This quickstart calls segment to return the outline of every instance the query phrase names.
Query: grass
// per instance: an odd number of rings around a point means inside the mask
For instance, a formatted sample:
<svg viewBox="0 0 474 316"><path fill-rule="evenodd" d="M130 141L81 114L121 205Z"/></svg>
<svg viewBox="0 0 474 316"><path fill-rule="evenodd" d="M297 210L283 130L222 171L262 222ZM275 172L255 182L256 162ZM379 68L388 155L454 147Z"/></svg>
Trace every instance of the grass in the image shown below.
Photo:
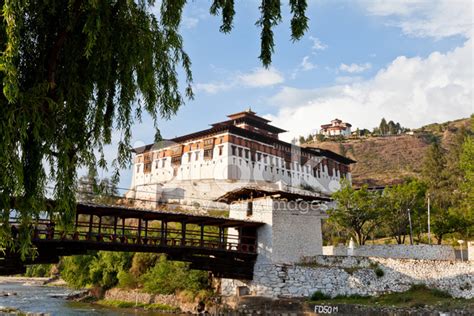
<svg viewBox="0 0 474 316"><path fill-rule="evenodd" d="M314 303L341 304L354 304L372 306L383 306L406 307L419 307L430 306L442 308L463 308L474 309L474 299L457 299L453 298L446 292L436 289L431 289L423 285L414 285L406 292L385 294L377 297L362 296L358 295L346 296L337 296L331 299L327 299L322 295L314 295L310 301Z"/></svg>
<svg viewBox="0 0 474 316"><path fill-rule="evenodd" d="M139 303L125 301L115 300L100 300L94 303L105 306L109 307L120 308L142 308L146 310L155 310L172 312L179 311L179 308L163 304L157 303L148 304L137 302Z"/></svg>

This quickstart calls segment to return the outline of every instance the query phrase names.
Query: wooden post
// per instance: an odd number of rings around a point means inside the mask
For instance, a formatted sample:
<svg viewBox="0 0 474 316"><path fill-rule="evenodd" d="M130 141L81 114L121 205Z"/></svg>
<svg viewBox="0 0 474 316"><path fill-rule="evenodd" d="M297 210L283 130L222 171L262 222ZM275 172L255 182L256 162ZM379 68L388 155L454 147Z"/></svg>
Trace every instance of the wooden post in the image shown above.
<svg viewBox="0 0 474 316"><path fill-rule="evenodd" d="M224 241L223 235L224 231L222 227L220 225L219 228L219 244L221 245L219 245L221 249L223 246L223 239Z"/></svg>
<svg viewBox="0 0 474 316"><path fill-rule="evenodd" d="M163 220L161 220L161 242L160 240L161 245L166 245L166 237L167 231L166 233L167 223Z"/></svg>
<svg viewBox="0 0 474 316"><path fill-rule="evenodd" d="M99 222L98 233L100 236L101 232L102 218L102 216L99 216Z"/></svg>
<svg viewBox="0 0 474 316"><path fill-rule="evenodd" d="M76 210L75 223L75 231L77 231L78 225L79 215L77 211Z"/></svg>
<svg viewBox="0 0 474 316"><path fill-rule="evenodd" d="M141 224L142 220L143 219L139 218L138 223L137 239L137 243L140 244L141 242Z"/></svg>
<svg viewBox="0 0 474 316"><path fill-rule="evenodd" d="M181 244L183 246L185 246L186 240L186 224L184 221L181 223L182 227L181 226L182 233L181 231L182 235L182 239Z"/></svg>
<svg viewBox="0 0 474 316"><path fill-rule="evenodd" d="M205 225L201 224L200 239L200 246L203 247L204 247L204 226Z"/></svg>
<svg viewBox="0 0 474 316"><path fill-rule="evenodd" d="M148 241L148 237L147 239L148 235L148 220L145 220L145 231L144 235L145 243L149 242Z"/></svg>
<svg viewBox="0 0 474 316"><path fill-rule="evenodd" d="M114 216L114 236L116 236L117 232L117 223L118 217L116 216Z"/></svg>
<svg viewBox="0 0 474 316"><path fill-rule="evenodd" d="M122 242L124 242L125 238L125 219L126 218L122 217Z"/></svg>
<svg viewBox="0 0 474 316"><path fill-rule="evenodd" d="M88 238L87 238L88 240L92 238L92 230L93 216L94 215L90 214L89 221L89 227Z"/></svg>

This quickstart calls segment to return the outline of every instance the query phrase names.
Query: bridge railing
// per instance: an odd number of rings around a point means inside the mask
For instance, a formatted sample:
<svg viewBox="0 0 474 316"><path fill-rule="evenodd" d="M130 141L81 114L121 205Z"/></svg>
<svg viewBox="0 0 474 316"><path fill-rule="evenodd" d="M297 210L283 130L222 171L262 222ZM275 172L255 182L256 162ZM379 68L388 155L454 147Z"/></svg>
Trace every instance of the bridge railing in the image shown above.
<svg viewBox="0 0 474 316"><path fill-rule="evenodd" d="M129 245L139 245L149 247L179 247L209 249L216 249L233 252L250 253L257 253L256 237L252 236L245 236L227 233L227 229L217 229L217 232L201 229L177 228L173 228L165 226L166 228L150 226L143 227L138 225L125 224L117 225L117 222L110 224L100 222L88 221L76 221L74 231L64 231L60 229L50 220L44 219L36 222L32 227L32 236L34 242L47 241L69 241L103 243L109 243ZM13 218L10 222L13 232L20 223ZM210 229L216 230L216 227L211 227Z"/></svg>

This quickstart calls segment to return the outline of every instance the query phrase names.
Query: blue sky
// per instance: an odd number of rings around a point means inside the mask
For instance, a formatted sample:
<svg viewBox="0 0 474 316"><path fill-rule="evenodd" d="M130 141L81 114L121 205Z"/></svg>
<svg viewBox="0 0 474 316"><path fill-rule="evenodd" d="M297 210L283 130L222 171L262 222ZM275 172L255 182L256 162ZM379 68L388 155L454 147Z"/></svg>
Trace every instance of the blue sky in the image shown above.
<svg viewBox="0 0 474 316"><path fill-rule="evenodd" d="M473 51L472 47L473 5L471 1L453 0L340 1L320 0L309 1L308 13L310 29L300 41L293 43L290 39L288 6L284 7L282 23L275 29L275 49L272 66L263 70L259 61L260 30L254 25L259 16L257 0L236 1L236 14L233 31L227 35L219 32L220 18L209 15L210 1L190 1L184 13L182 32L186 50L192 59L193 67L195 99L188 101L170 121L161 120L159 125L163 138L169 138L208 128L209 124L224 120L226 115L250 107L259 114L273 120L273 124L290 131L282 138L286 140L316 131L321 125L336 117L352 123L354 127L369 128L376 126L382 117L400 122L402 126L417 127L427 123L444 121L469 116L473 111ZM152 142L154 134L153 124L148 116L144 116L143 122L134 126L132 143L136 146ZM121 174L120 187L129 187L131 172L125 169ZM107 151L108 160L114 159L115 151L113 145Z"/></svg>

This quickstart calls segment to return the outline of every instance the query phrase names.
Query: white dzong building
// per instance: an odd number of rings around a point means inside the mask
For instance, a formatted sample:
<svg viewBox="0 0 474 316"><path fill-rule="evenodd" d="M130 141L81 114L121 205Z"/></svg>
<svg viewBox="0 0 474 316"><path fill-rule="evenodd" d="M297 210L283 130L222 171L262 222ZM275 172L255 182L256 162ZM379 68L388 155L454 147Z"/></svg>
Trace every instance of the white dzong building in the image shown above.
<svg viewBox="0 0 474 316"><path fill-rule="evenodd" d="M286 130L270 125L270 121L249 110L241 112L229 115L227 120L213 124L210 128L155 144L148 145L134 149L135 154L131 187L126 196L137 200L154 202L159 201L199 206L212 206L214 200L227 192L248 185L253 185L289 191L306 190L329 194L336 188L341 178L344 177L350 180L350 166L354 161L328 150L313 148L304 148L279 140L279 134Z"/></svg>

